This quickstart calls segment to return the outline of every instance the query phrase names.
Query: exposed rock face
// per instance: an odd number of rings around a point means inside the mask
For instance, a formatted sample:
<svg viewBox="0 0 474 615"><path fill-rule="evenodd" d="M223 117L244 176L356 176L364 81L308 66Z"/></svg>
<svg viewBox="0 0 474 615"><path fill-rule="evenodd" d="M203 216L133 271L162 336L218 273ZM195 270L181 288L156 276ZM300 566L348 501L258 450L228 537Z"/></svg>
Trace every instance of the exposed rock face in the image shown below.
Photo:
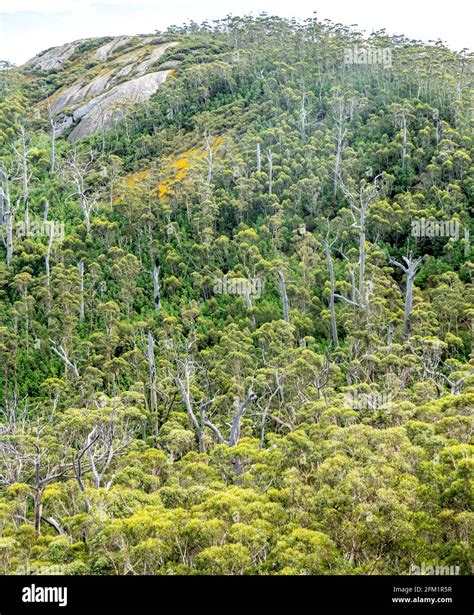
<svg viewBox="0 0 474 615"><path fill-rule="evenodd" d="M74 125L68 140L74 141L100 130L109 128L112 123L124 116L126 107L146 100L151 97L179 63L168 62L168 66L153 71L153 65L159 61L169 48L175 46L176 42L159 42L155 36L119 36L91 51L86 50L78 60L85 67L79 79L74 83L56 91L43 105L47 104L56 119L57 135ZM29 61L28 65L36 69L45 70L62 67L74 53L83 40L75 42L43 52ZM102 70L96 63L104 63Z"/></svg>
<svg viewBox="0 0 474 615"><path fill-rule="evenodd" d="M97 49L92 57L96 60L103 62L109 59L110 55L122 47L128 45L134 38L137 39L137 37L127 36L118 36L111 41L103 45ZM153 42L156 37L150 36L140 37L139 38L138 44L142 45L147 45Z"/></svg>
<svg viewBox="0 0 474 615"><path fill-rule="evenodd" d="M63 91L61 94L56 97L51 106L52 114L56 114L62 111L65 107L80 103L90 96L96 96L102 93L105 89L112 75L112 71L108 71L93 79L91 82L83 86L82 83L77 83Z"/></svg>
<svg viewBox="0 0 474 615"><path fill-rule="evenodd" d="M61 46L50 49L32 58L25 63L28 65L39 70L50 70L60 68L62 68L64 64L73 54L76 49L84 40L83 39Z"/></svg>
<svg viewBox="0 0 474 615"><path fill-rule="evenodd" d="M53 114L57 114L65 107L69 104L77 100L78 93L82 90L82 83L77 83L70 87L65 89L54 97L51 103L51 110Z"/></svg>
<svg viewBox="0 0 474 615"><path fill-rule="evenodd" d="M70 135L68 140L75 141L83 137L94 133L104 128L109 128L112 123L124 117L125 113L125 107L129 104L134 104L148 100L157 90L160 85L164 82L171 71L159 71L144 75L121 84L102 94L75 110L73 115L74 121L80 121Z"/></svg>
<svg viewBox="0 0 474 615"><path fill-rule="evenodd" d="M140 63L135 69L137 73L142 74L149 68L165 53L167 49L176 45L176 42L170 42L159 46L151 52L150 57Z"/></svg>
<svg viewBox="0 0 474 615"><path fill-rule="evenodd" d="M111 41L103 45L96 50L92 58L102 62L107 60L111 53L117 49L127 44L132 38L131 36L121 36L115 38Z"/></svg>
<svg viewBox="0 0 474 615"><path fill-rule="evenodd" d="M134 67L134 65L132 64L128 64L119 70L115 75L114 79L119 79L123 77L128 76L132 71Z"/></svg>

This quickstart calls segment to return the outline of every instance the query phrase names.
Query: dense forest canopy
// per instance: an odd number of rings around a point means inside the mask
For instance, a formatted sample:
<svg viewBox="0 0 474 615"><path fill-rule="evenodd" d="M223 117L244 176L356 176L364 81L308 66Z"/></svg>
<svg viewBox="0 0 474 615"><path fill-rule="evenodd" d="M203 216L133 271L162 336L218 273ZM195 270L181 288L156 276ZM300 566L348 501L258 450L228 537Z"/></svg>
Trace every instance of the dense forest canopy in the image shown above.
<svg viewBox="0 0 474 615"><path fill-rule="evenodd" d="M474 406L472 211L474 190L472 117L473 55L379 31L367 38L355 29L314 19L299 22L264 16L174 27L147 37L81 40L57 61L54 50L21 67L1 65L0 80L0 573L42 570L76 574L408 574L412 566L458 566L461 574L470 574L473 559L472 419ZM163 71L149 98L100 106L108 124L91 125L91 93L113 69L114 95L126 90L127 59L150 52L138 67L148 85L152 71ZM83 85L84 106L78 111L71 101Z"/></svg>

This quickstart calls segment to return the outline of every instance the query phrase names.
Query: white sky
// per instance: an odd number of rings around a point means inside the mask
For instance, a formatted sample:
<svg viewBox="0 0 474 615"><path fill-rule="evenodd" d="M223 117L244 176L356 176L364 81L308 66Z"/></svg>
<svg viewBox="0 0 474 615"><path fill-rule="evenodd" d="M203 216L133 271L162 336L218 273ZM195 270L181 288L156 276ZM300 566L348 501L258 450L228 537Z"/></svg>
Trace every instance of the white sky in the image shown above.
<svg viewBox="0 0 474 615"><path fill-rule="evenodd" d="M441 39L454 49L473 48L474 1L470 0L167 0L51 0L0 0L0 58L20 64L44 49L81 38L125 34L148 33L190 20L198 21L218 19L229 15L258 14L264 11L269 14L289 17L308 18L315 10L319 19L327 19L347 25L356 24L368 33L383 28L389 33L404 34L409 37L427 41Z"/></svg>

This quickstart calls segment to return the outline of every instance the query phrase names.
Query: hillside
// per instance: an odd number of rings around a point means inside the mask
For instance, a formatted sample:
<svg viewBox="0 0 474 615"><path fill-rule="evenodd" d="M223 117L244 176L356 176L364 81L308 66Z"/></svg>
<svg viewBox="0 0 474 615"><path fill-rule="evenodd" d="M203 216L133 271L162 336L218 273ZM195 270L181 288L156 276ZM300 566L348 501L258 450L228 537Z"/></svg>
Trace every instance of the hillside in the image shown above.
<svg viewBox="0 0 474 615"><path fill-rule="evenodd" d="M310 19L302 23L264 16L184 26L149 34L81 40L43 52L21 67L3 66L0 81L0 574L40 571L67 574L224 574L228 575L407 574L420 566L453 566L466 576L473 566L472 437L474 398L472 215L474 198L472 111L473 55L450 51L440 41L427 44L379 32L365 38L353 28Z"/></svg>

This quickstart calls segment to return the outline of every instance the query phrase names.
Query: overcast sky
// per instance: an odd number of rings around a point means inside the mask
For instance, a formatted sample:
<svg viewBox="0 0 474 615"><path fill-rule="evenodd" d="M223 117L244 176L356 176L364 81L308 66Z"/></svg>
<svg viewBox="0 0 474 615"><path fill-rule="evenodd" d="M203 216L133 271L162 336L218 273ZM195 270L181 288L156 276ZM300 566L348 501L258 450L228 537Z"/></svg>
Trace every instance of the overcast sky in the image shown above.
<svg viewBox="0 0 474 615"><path fill-rule="evenodd" d="M148 33L190 20L201 21L221 18L227 15L257 14L264 11L273 15L301 18L310 17L315 10L319 19L327 19L347 25L356 24L369 34L373 30L384 28L389 32L427 41L441 39L454 49L459 50L465 47L473 49L474 2L467 0L170 0L166 1L160 0L0 0L0 58L20 64L44 49L81 38L125 34Z"/></svg>

